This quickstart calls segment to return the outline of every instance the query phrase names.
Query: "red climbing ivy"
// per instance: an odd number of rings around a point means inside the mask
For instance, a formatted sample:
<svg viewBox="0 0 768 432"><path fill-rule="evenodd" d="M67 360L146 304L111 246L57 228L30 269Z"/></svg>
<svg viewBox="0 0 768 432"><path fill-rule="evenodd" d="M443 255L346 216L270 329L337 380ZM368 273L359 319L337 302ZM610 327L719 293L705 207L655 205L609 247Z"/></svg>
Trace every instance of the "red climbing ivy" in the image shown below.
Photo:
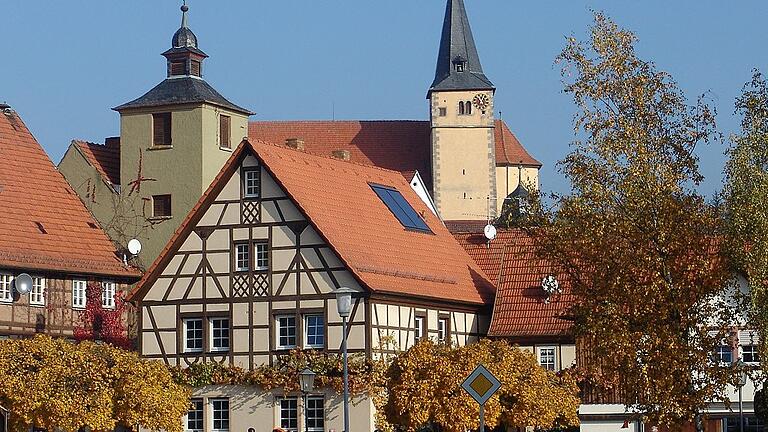
<svg viewBox="0 0 768 432"><path fill-rule="evenodd" d="M74 330L74 338L79 341L87 340L102 341L118 347L129 349L132 345L128 334L126 322L126 310L125 293L115 289L114 308L104 308L102 298L102 284L96 281L90 281L86 288L86 309L80 312Z"/></svg>

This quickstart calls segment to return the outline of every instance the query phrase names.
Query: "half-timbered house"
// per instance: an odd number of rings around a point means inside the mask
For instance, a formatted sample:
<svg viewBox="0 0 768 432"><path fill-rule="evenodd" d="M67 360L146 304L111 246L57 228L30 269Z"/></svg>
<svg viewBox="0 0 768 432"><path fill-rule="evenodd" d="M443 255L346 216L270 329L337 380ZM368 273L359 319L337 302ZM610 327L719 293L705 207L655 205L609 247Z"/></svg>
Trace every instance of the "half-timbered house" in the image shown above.
<svg viewBox="0 0 768 432"><path fill-rule="evenodd" d="M0 285L0 338L23 337L41 333L72 338L76 327L89 325L83 321L83 312L88 306L88 284L101 288L101 307L113 310L116 306L116 297L140 278L140 272L124 263L122 256L54 165L16 112L7 105L0 104ZM31 289L28 293L19 285L23 274L31 276Z"/></svg>
<svg viewBox="0 0 768 432"><path fill-rule="evenodd" d="M343 286L356 291L347 332L349 351L374 356L395 349L404 349L427 337L460 345L472 342L487 332L494 289L490 281L398 172L310 154L289 147L245 141L240 145L130 296L140 306L140 348L142 356L185 367L196 362L221 362L249 368L274 361L276 355L297 347L339 353L342 339L342 320L338 315L333 290ZM186 420L190 429L217 430L264 430L279 426L289 430L304 422L299 398L234 387L201 388L194 394L194 408ZM310 423L320 430L343 430L338 395L322 391L310 398ZM357 400L352 407L352 430L374 430L371 401ZM395 343L385 348L384 339Z"/></svg>

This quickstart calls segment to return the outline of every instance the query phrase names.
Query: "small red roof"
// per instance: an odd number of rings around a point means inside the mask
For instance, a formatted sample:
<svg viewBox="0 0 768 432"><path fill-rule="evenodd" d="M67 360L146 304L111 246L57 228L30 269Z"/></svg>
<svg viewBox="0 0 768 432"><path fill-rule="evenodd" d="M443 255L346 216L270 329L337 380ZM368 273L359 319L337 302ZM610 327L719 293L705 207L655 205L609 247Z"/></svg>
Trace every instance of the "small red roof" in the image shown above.
<svg viewBox="0 0 768 432"><path fill-rule="evenodd" d="M2 218L0 225L0 267L85 274L134 277L141 276L136 270L124 266L117 255L113 244L48 157L17 114L9 109L0 110L0 211Z"/></svg>
<svg viewBox="0 0 768 432"><path fill-rule="evenodd" d="M310 154L285 147L261 142L244 141L238 148L147 273L132 298L140 298L164 265L197 222L207 206L206 202L217 195L245 154L254 153L276 180L286 191L311 223L361 283L373 292L419 297L480 306L492 303L494 291L493 285L479 267L466 253L449 232L424 204L399 172ZM426 223L432 233L410 231L405 229L371 188L372 183L396 188Z"/></svg>
<svg viewBox="0 0 768 432"><path fill-rule="evenodd" d="M519 230L499 229L496 237L489 245L482 233L465 233L455 234L458 241L480 266L496 283L497 288L489 336L517 338L542 337L559 337L567 335L573 323L565 316L574 299L568 287L568 276L560 272L550 263L536 257L534 239ZM555 275L562 292L551 296L548 300L541 286L542 280L547 275Z"/></svg>
<svg viewBox="0 0 768 432"><path fill-rule="evenodd" d="M103 178L113 185L120 185L120 143L119 138L108 138L105 144L100 144L77 140L73 140L72 143L81 153L86 159L100 174Z"/></svg>
<svg viewBox="0 0 768 432"><path fill-rule="evenodd" d="M431 129L429 121L397 121L264 121L250 122L248 135L250 139L282 144L288 139L295 138L303 140L307 151L315 154L328 156L332 151L345 149L350 151L352 161L406 173L410 173L418 170L429 189L432 185L431 172ZM497 165L516 164L521 163L526 166L540 167L542 165L528 153L503 121L497 120L495 139Z"/></svg>

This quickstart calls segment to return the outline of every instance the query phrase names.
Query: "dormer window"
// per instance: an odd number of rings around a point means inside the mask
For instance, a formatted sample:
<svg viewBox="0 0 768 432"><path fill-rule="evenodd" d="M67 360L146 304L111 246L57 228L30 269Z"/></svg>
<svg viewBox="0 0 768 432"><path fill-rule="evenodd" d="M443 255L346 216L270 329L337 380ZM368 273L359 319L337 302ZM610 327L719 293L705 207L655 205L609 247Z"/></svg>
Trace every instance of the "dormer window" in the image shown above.
<svg viewBox="0 0 768 432"><path fill-rule="evenodd" d="M453 64L456 71L457 72L464 72L466 69L467 61L461 56L456 56L453 60Z"/></svg>

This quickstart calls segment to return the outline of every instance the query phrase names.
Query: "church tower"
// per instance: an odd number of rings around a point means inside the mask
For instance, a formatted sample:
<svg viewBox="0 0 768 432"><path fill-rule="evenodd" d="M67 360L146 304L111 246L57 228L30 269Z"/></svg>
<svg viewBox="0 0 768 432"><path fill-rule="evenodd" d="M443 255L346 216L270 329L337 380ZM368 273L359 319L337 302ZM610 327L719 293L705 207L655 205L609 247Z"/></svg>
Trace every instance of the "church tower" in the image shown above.
<svg viewBox="0 0 768 432"><path fill-rule="evenodd" d="M430 102L433 197L440 216L443 220L483 220L487 217L494 218L497 214L495 146L494 141L494 97L495 87L483 72L467 16L463 0L447 0L447 4L438 57L435 77L427 96Z"/></svg>
<svg viewBox="0 0 768 432"><path fill-rule="evenodd" d="M151 263L215 177L234 149L247 134L249 111L230 102L203 79L203 62L208 57L199 47L197 38L188 25L188 7L185 3L181 8L182 13L181 26L173 35L170 49L161 54L166 58L166 79L139 98L114 108L120 115L120 186L122 195L140 198L135 206L142 220L136 221L152 229L133 232L144 244L142 255L145 261ZM126 237L137 227L123 227Z"/></svg>

